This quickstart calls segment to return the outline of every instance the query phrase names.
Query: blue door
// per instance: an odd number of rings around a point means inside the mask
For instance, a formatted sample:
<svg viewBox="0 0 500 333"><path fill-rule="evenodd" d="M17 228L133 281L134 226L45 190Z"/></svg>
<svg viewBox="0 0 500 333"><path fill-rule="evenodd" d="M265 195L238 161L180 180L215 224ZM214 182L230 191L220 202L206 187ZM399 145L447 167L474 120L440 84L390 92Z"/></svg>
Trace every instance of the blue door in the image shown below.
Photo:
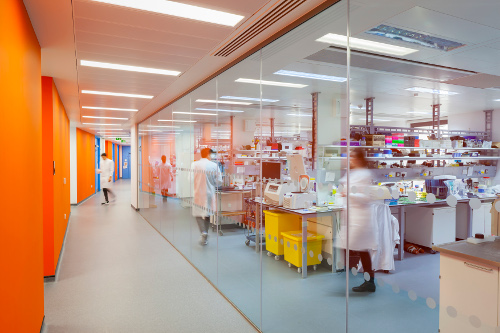
<svg viewBox="0 0 500 333"><path fill-rule="evenodd" d="M100 165L100 139L97 137L95 137L95 163L96 169L99 169ZM95 190L96 192L100 191L100 175L96 173L95 178Z"/></svg>
<svg viewBox="0 0 500 333"><path fill-rule="evenodd" d="M130 179L131 177L130 167L131 155L131 147L129 146L123 146L122 149L122 178L125 179Z"/></svg>

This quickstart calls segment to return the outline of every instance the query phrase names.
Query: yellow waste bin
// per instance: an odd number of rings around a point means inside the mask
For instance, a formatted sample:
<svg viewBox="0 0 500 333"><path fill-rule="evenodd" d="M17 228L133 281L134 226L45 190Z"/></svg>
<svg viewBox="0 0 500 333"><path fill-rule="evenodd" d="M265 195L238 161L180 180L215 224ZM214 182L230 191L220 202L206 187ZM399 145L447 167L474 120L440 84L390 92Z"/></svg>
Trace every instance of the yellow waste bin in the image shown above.
<svg viewBox="0 0 500 333"><path fill-rule="evenodd" d="M289 264L289 268L292 265L298 267L299 274L301 272L303 248L302 247L302 231L300 230L295 231L283 232L282 234L284 241L284 258ZM325 236L309 231L307 233L307 266L314 265L314 270L317 265L321 263L320 257L322 249L322 240Z"/></svg>
<svg viewBox="0 0 500 333"><path fill-rule="evenodd" d="M278 261L280 256L284 254L284 243L282 233L287 231L301 229L301 217L295 214L292 214L276 210L264 210L265 218L266 242L266 248L270 257L273 253Z"/></svg>

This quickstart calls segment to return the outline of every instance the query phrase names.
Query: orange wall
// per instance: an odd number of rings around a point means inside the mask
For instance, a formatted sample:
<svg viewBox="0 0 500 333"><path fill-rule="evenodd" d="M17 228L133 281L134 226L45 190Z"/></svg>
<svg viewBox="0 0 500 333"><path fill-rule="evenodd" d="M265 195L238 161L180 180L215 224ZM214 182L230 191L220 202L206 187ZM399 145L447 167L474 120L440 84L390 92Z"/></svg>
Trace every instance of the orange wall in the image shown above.
<svg viewBox="0 0 500 333"><path fill-rule="evenodd" d="M70 201L70 140L69 138L70 124L64 107L54 84L52 85L53 99L53 156L56 167L56 172L53 177L54 199L54 241L53 245L54 251L52 259L55 268L57 266L71 210Z"/></svg>
<svg viewBox="0 0 500 333"><path fill-rule="evenodd" d="M2 154L4 163L0 163L3 191L0 191L0 201L4 207L0 221L0 248L1 258L0 275L2 280L0 284L0 327L2 332L39 332L44 315L43 264L43 220L42 191L42 126L41 103L41 59L40 48L22 0L1 0L0 6L0 132L4 143L15 142L15 144L4 144Z"/></svg>
<svg viewBox="0 0 500 333"><path fill-rule="evenodd" d="M70 213L70 189L69 142L69 120L54 83L52 77L42 77L42 113L43 127L42 132L43 136L42 141L43 150L42 157L43 162L42 175L44 193L43 197L44 227L44 276L54 276L57 265ZM53 171L53 162L55 162L55 175Z"/></svg>
<svg viewBox="0 0 500 333"><path fill-rule="evenodd" d="M50 276L55 274L55 265L52 259L54 255L54 188L53 163L54 159L53 152L53 135L54 128L53 124L54 120L53 103L53 80L49 77L42 77L42 173L43 195L42 199L43 203L43 241L44 247L43 251L44 259L44 276Z"/></svg>
<svg viewBox="0 0 500 333"><path fill-rule="evenodd" d="M95 193L95 136L78 128L76 129L77 143L77 201L80 202Z"/></svg>

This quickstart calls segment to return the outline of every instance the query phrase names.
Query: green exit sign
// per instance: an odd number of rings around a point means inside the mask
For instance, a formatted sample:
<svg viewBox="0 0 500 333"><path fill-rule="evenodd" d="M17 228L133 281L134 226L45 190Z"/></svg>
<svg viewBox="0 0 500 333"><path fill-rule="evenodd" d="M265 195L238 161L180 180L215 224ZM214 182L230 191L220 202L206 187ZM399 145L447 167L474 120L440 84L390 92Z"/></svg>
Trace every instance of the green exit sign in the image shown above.
<svg viewBox="0 0 500 333"><path fill-rule="evenodd" d="M121 140L122 143L125 143L125 140Z"/></svg>
<svg viewBox="0 0 500 333"><path fill-rule="evenodd" d="M122 139L120 138L117 137L116 139L115 137L116 141L120 141Z"/></svg>

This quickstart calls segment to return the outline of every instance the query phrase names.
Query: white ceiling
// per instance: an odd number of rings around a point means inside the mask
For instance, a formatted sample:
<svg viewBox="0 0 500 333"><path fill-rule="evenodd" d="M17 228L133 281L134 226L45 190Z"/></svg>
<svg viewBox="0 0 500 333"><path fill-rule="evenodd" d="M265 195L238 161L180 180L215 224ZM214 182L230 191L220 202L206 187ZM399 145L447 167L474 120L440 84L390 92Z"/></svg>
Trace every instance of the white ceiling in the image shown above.
<svg viewBox="0 0 500 333"><path fill-rule="evenodd" d="M210 55L218 48L232 39L281 1L261 0L244 1L222 0L178 0L184 3L244 16L237 26L230 27L116 6L89 0L24 0L42 49L42 75L53 76L54 80L71 121L84 128L82 115L117 117L128 117L130 121L120 121L121 127L128 129L132 123L142 120L194 85L203 80L279 30L321 4L326 0L309 0L287 15L228 57L217 57ZM183 73L178 77L117 71L80 66L80 60L88 60L179 71ZM132 93L155 96L154 100L81 94L80 90L97 90L126 93ZM140 109L138 113L96 110L82 110L81 106L91 106ZM117 120L95 120L96 123L116 123Z"/></svg>
<svg viewBox="0 0 500 333"><path fill-rule="evenodd" d="M40 29L56 34L57 30L45 28L54 26L46 22L38 28L33 13L29 11L47 60L46 71L60 74L55 80L67 108L76 99L80 105L94 105L141 109L130 121L124 122L124 128L147 117L260 41L322 1L309 1L264 34L229 58L214 57L210 54L243 29L257 16L274 4L267 1L232 1L228 0L184 2L244 15L246 19L235 29L105 5L87 0L74 0L76 51L78 59L109 62L182 71L180 78L79 67L76 73L74 56L71 70L68 52L48 47L58 41L40 35ZM375 97L375 118L391 120L401 126L408 120L428 119L432 104L441 103L443 116L454 117L462 113L499 108L500 90L472 88L478 84L471 78L463 78L447 83L425 78L434 72L433 65L455 68L458 76L470 75L467 71L488 74L488 80L497 81L492 75L500 75L500 22L498 18L500 4L499 0L480 0L472 2L463 0L351 0L351 32L354 37L418 49L383 70L378 70L355 67L351 68L350 96L352 106L362 105L366 97ZM347 2L343 0L255 54L240 63L148 120L147 124L158 124L157 119L192 119L202 123L215 121L208 116L171 115L172 111L191 111L196 112L195 108L215 108L216 104L196 103L196 99L215 99L223 95L254 97L260 97L260 86L251 84L233 82L239 77L259 79L261 70L263 80L282 81L309 85L302 89L262 86L263 98L278 99L278 103L265 103L261 113L258 103L248 106L218 105L221 109L245 110L235 116L265 121L272 116L282 127L310 127L310 117L288 117L289 113L310 113L312 92L321 92L320 97L332 100L345 98L347 84L275 75L276 70L283 69L346 77L345 56L341 60L332 51L332 61L315 61L307 58L329 47L314 40L328 33L347 34ZM384 24L464 43L463 47L447 52L367 34L366 30ZM154 100L71 94L63 91L79 91L68 87L77 83L80 89L101 90L155 95ZM403 89L415 86L453 91L460 94L452 96L443 96L421 93L417 96ZM133 116L126 112L86 110L84 114L96 114L110 116ZM219 112L217 120L220 124L228 124L230 113ZM363 110L354 110L353 123L362 123ZM59 4L63 17L68 10L66 1L53 0ZM80 110L70 108L71 120L79 120ZM421 62L429 65L415 68L404 60ZM53 59L58 60L67 71L58 70ZM411 71L411 75L396 74L403 70ZM24 0L27 5L41 2L33 0ZM366 67L375 60L366 58ZM78 72L78 81L70 81Z"/></svg>
<svg viewBox="0 0 500 333"><path fill-rule="evenodd" d="M500 13L500 2L487 0L475 1L472 7L470 2L450 0L436 1L419 0L409 1L370 0L351 2L351 26L353 37L413 48L419 51L393 62L392 68L376 70L356 67L351 68L350 96L352 106L363 105L365 97L375 97L375 118L392 121L386 125L404 125L409 120L413 121L430 118L431 104L441 104L442 117L459 117L461 113L500 108L500 102L493 101L500 98L500 90L472 88L493 86L500 78L493 75L500 75L500 23L491 12ZM225 95L253 97L260 97L260 86L233 82L239 77L259 79L262 58L262 79L266 80L305 84L309 86L303 89L262 86L263 98L278 99L277 103L265 104L261 114L258 103L250 106L235 106L231 109L246 111L233 115L237 117L252 118L264 121L274 116L277 122L293 127L310 125L312 119L305 117L291 117L288 113L311 112L311 92L321 92L320 98L345 99L346 84L277 75L272 73L282 69L337 76L347 77L346 68L332 51L332 61L313 61L306 58L320 51L327 49L328 45L316 42L316 39L328 33L346 34L346 1L334 6L267 47L262 52L247 59L151 119L149 124L154 124L157 119L186 119L186 115L171 115L172 110L196 111L189 103L200 98L211 99ZM447 52L367 34L366 30L384 24L464 43L463 47ZM464 77L473 74L467 71L485 73L444 83L439 80L426 78L441 69L434 65L455 68L447 71L455 77ZM422 87L457 92L459 95L445 96L420 93L416 96L405 88ZM364 110L354 110L351 122L359 124L363 123ZM394 72L410 66L413 74L402 75ZM220 112L218 122L228 124L228 114ZM415 63L408 63L403 60L423 62L429 65L415 67ZM209 117L194 116L189 118L201 122ZM219 108L227 109L232 107L219 105ZM203 107L215 108L214 104ZM367 64L370 59L365 57Z"/></svg>

